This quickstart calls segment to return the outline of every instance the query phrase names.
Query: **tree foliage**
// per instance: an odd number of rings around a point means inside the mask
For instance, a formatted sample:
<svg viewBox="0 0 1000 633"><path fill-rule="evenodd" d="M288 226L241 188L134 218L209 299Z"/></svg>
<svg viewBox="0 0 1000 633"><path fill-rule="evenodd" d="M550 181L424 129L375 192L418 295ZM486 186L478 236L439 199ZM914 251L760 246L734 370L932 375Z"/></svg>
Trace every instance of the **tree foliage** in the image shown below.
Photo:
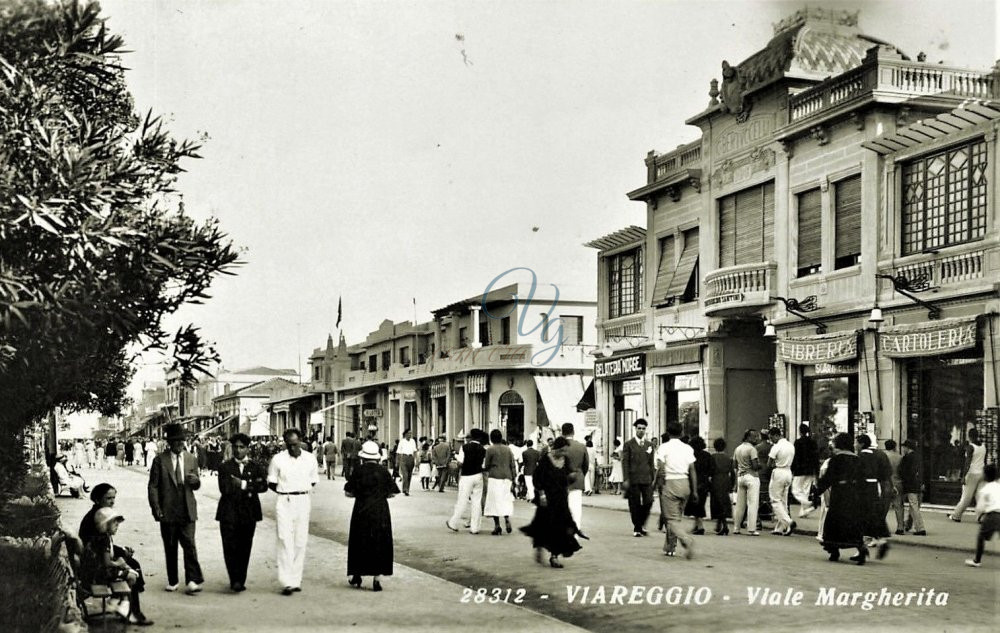
<svg viewBox="0 0 1000 633"><path fill-rule="evenodd" d="M185 303L202 301L214 276L231 273L239 254L215 221L197 222L186 214L175 186L183 161L198 158L198 143L173 138L156 116L138 116L125 83L121 55L125 53L123 39L107 31L95 1L11 0L0 5L0 404L0 429L9 437L56 406L114 414L120 409L131 374L130 350L139 347L170 350L185 382L217 360L217 354L200 340L196 327L188 326L173 334L163 331L162 320Z"/></svg>

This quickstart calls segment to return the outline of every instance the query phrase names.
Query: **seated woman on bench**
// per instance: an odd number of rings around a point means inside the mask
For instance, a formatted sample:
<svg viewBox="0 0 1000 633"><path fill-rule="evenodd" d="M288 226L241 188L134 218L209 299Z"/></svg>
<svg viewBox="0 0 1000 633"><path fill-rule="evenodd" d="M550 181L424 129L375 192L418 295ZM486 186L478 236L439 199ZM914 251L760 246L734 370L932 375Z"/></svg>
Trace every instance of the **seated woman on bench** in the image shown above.
<svg viewBox="0 0 1000 633"><path fill-rule="evenodd" d="M56 457L56 461L52 468L55 492L58 495L63 492L68 491L71 496L75 498L79 498L81 494L81 490L86 491L87 487L84 479L77 473L68 467L68 458L64 453Z"/></svg>

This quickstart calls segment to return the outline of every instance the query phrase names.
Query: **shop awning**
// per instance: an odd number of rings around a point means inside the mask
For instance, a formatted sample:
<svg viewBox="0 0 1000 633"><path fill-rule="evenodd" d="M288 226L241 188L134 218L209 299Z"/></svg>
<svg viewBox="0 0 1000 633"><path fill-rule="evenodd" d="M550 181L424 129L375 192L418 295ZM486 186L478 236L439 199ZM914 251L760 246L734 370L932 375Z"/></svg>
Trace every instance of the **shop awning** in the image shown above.
<svg viewBox="0 0 1000 633"><path fill-rule="evenodd" d="M879 335L879 341L882 354L889 357L914 357L947 354L975 347L977 340L977 316L972 316L935 321L914 325L902 325L886 327Z"/></svg>
<svg viewBox="0 0 1000 633"><path fill-rule="evenodd" d="M803 337L791 337L779 339L777 343L777 355L779 360L789 364L808 365L845 362L858 358L858 335L856 331L834 333Z"/></svg>
<svg viewBox="0 0 1000 633"><path fill-rule="evenodd" d="M657 301L669 300L671 298L683 295L687 287L699 257L699 240L696 232L688 232L692 234L685 243L672 278L663 297L656 297Z"/></svg>
<svg viewBox="0 0 1000 633"><path fill-rule="evenodd" d="M576 406L584 392L583 376L579 374L561 375L542 373L534 376L538 392L542 399L550 425L556 427L567 422L572 422L578 435L585 432L585 426L584 415L578 411Z"/></svg>
<svg viewBox="0 0 1000 633"><path fill-rule="evenodd" d="M594 380L591 378L586 389L585 390L583 395L578 402L575 409L579 412L596 409L596 403Z"/></svg>

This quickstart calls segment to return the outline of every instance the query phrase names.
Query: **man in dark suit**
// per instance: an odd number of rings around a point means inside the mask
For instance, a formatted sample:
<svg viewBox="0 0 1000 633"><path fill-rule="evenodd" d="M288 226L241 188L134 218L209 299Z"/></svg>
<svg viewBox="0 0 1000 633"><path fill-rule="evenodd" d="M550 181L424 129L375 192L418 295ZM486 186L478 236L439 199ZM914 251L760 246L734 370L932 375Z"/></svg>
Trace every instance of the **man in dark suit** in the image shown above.
<svg viewBox="0 0 1000 633"><path fill-rule="evenodd" d="M577 526L578 530L582 531L582 502L586 476L590 467L588 454L585 445L574 439L575 429L573 423L563 423L561 429L562 435L569 443L565 451L565 461L570 471L568 491L568 502L570 511Z"/></svg>
<svg viewBox="0 0 1000 633"><path fill-rule="evenodd" d="M193 594L201 591L204 580L198 559L195 541L195 524L197 520L197 504L193 492L200 488L197 459L185 449L185 436L180 424L166 424L165 431L169 451L156 456L151 464L148 488L148 498L154 520L160 523L160 530L165 550L167 569L167 591L176 591L179 583L177 560L177 545L182 547L187 594Z"/></svg>
<svg viewBox="0 0 1000 633"><path fill-rule="evenodd" d="M257 522L263 520L258 494L267 491L267 473L261 465L248 459L249 436L238 432L230 438L234 458L223 463L218 473L218 482L221 495L215 518L219 521L225 562L232 591L239 592L245 590L246 576Z"/></svg>
<svg viewBox="0 0 1000 633"><path fill-rule="evenodd" d="M355 466L360 445L354 438L353 432L347 432L345 437L342 441L340 451L341 457L343 461L342 476L349 479Z"/></svg>
<svg viewBox="0 0 1000 633"><path fill-rule="evenodd" d="M622 452L622 488L627 498L635 537L646 536L647 532L644 527L652 506L652 486L654 475L654 453L652 445L644 436L648 425L645 419L640 418L634 421L634 437L625 443Z"/></svg>

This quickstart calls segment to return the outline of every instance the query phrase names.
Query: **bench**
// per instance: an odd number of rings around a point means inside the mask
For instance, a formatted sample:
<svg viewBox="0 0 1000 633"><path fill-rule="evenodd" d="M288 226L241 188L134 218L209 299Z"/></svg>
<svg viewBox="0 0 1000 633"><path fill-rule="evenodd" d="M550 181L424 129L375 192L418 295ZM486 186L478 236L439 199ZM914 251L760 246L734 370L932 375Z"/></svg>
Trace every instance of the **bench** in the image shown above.
<svg viewBox="0 0 1000 633"><path fill-rule="evenodd" d="M103 624L106 628L108 615L117 615L116 611L108 611L108 601L116 597L120 599L129 597L131 589L126 581L116 581L109 584L84 584L80 578L80 559L83 548L79 538L74 535L64 533L70 567L73 575L71 582L75 590L76 602L86 622L98 617L103 617ZM87 605L87 600L100 601L100 611L92 610Z"/></svg>

